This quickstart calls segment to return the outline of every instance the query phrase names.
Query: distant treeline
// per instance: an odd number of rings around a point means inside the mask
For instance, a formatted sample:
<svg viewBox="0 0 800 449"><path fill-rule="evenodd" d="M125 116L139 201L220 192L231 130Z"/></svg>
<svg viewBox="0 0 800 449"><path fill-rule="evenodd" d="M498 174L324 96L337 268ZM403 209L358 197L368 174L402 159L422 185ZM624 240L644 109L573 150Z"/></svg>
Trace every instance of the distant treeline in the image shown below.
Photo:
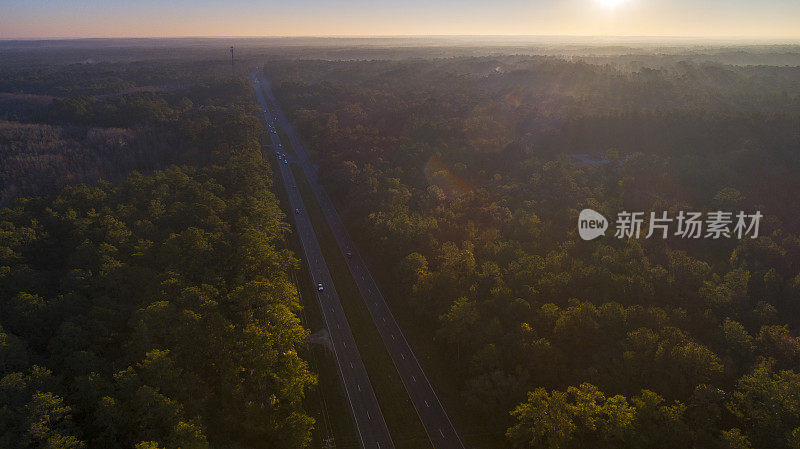
<svg viewBox="0 0 800 449"><path fill-rule="evenodd" d="M230 142L241 131L250 139L254 131L242 129L242 125L255 119L247 114L249 89L245 79L204 81L181 89L125 93L111 96L73 96L48 98L46 103L40 95L4 95L6 103L16 103L6 111L6 122L0 122L0 205L16 197L53 192L57 188L71 183L104 179L118 182L133 170L147 172L173 164L202 164L217 160L214 155L224 153ZM227 126L211 126L223 122Z"/></svg>

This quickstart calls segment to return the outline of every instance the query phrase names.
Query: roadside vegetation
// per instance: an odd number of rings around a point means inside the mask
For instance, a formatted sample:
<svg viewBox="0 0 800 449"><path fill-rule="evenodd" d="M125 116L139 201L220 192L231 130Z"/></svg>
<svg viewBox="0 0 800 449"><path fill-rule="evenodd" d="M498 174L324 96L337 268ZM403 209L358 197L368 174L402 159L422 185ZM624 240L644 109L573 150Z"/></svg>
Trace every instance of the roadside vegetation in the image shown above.
<svg viewBox="0 0 800 449"><path fill-rule="evenodd" d="M321 247L352 332L376 395L380 407L393 441L400 447L427 449L432 448L429 439L382 339L341 252L303 171L297 167L293 167L295 178Z"/></svg>
<svg viewBox="0 0 800 449"><path fill-rule="evenodd" d="M304 346L299 352L302 358L308 361L310 369L318 376L318 385L310 391L304 403L307 411L316 421L312 434L311 447L322 447L330 439L331 443L341 447L356 447L359 442L349 403L341 381L334 354L326 342L317 340L313 334L309 338L310 344ZM299 314L302 324L310 333L327 332L313 283L309 275L307 265L301 261L296 271L291 273L291 278L299 293L302 310ZM282 163L275 157L273 148L265 145L263 154L274 172L274 188L282 210L287 217L293 216L282 178L277 173L280 168L276 164ZM296 233L292 232L288 239L289 247L294 254L303 254L301 243ZM290 153L291 149L289 144L283 150Z"/></svg>

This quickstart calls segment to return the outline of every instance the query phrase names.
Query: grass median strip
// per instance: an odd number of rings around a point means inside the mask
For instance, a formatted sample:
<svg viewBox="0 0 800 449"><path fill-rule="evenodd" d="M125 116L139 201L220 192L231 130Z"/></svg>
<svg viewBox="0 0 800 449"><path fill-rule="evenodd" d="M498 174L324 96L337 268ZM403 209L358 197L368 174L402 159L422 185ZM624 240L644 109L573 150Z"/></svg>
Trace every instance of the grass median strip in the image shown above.
<svg viewBox="0 0 800 449"><path fill-rule="evenodd" d="M318 375L318 385L304 400L305 408L316 421L311 447L322 447L326 439L332 436L337 447L358 447L359 443L347 398L341 383L334 355L326 348L316 344L309 344L300 354L303 359L308 361L312 371ZM301 299L303 310L300 316L303 326L313 333L325 327L307 267L303 262L299 269L295 280ZM272 167L273 190L278 197L282 209L290 220L292 216L291 208L277 164L278 162L269 147L264 152L265 159ZM302 257L303 251L297 234L293 233L287 240L287 244L297 257Z"/></svg>
<svg viewBox="0 0 800 449"><path fill-rule="evenodd" d="M349 323L374 389L392 438L398 448L428 449L432 447L419 418L368 310L365 305L342 254L302 170L294 165L292 169L300 192L312 223Z"/></svg>
<svg viewBox="0 0 800 449"><path fill-rule="evenodd" d="M453 382L452 369L440 346L435 343L435 327L415 316L408 307L403 307L404 298L389 289L381 289L395 317L427 376L433 385L438 396L445 406L449 416L458 430L463 430L459 433L468 447L494 448L500 449L508 447L508 443L503 434L498 434L493 426L481 420L473 413L468 412L469 408L455 383ZM362 249L361 254L365 259L378 285L392 285L387 275L389 268L379 262L380 255ZM358 248L370 248L365 242L356 240ZM469 432L462 431L469 428Z"/></svg>

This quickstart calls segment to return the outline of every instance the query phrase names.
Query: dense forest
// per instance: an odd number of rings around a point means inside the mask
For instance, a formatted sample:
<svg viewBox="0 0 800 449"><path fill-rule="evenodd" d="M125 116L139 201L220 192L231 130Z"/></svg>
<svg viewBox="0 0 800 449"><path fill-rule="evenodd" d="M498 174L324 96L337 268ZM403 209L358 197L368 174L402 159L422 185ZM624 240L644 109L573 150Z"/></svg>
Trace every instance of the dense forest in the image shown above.
<svg viewBox="0 0 800 449"><path fill-rule="evenodd" d="M272 190L270 169L261 154L263 126L258 119L252 89L244 76L231 78L230 67L217 61L156 63L139 62L49 67L3 72L1 82L4 122L0 122L0 192L8 206L0 209L0 448L227 448L250 447L295 448L308 446L314 421L303 409L303 399L317 380L298 353L308 333L300 324L298 293L289 276L299 265L286 243L288 225Z"/></svg>
<svg viewBox="0 0 800 449"><path fill-rule="evenodd" d="M461 395L449 408L464 409L492 433L504 436L497 447L566 448L800 448L800 219L800 68L793 66L747 66L669 58L651 67L532 56L496 56L394 61L273 61L264 70L320 167L320 176L375 267L395 310L434 331L436 351ZM765 215L758 239L602 239L586 242L577 237L577 214L589 207L611 218L619 211L759 211ZM467 440L484 429L463 429Z"/></svg>

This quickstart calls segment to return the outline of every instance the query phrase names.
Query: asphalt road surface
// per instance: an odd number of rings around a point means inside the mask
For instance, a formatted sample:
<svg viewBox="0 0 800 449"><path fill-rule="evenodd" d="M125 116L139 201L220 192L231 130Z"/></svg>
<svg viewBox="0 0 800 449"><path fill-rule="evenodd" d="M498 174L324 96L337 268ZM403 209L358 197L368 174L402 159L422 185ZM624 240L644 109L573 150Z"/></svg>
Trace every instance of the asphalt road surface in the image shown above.
<svg viewBox="0 0 800 449"><path fill-rule="evenodd" d="M378 449L395 448L390 435L345 315L308 215L287 159L279 156L283 152L278 134L270 131L271 143L278 159L278 165L288 196L296 227L314 285L322 283L323 291L317 291L318 300L326 326L329 332L340 375L348 398L361 444L366 449ZM274 123L257 78L253 77L257 100L264 113L264 118L268 127Z"/></svg>
<svg viewBox="0 0 800 449"><path fill-rule="evenodd" d="M274 114L280 127L290 141L298 162L303 169L329 225L347 262L357 285L424 426L435 449L464 449L465 447L444 408L402 332L385 300L352 239L349 235L336 209L324 188L318 181L315 168L310 161L304 147L280 108L262 72L257 73L260 85L274 106Z"/></svg>

